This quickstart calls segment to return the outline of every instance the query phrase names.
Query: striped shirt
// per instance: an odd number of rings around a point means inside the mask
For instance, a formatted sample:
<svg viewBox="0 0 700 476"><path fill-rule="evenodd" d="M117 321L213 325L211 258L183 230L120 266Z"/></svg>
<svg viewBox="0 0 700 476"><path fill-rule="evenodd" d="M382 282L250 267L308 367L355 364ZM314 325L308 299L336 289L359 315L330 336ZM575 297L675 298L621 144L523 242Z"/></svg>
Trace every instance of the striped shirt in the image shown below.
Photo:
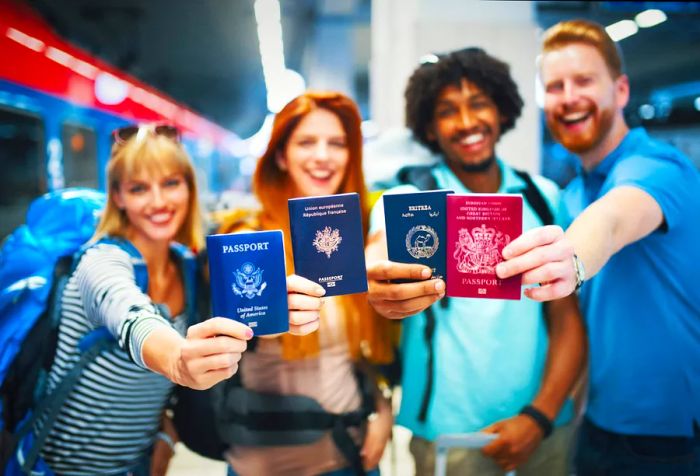
<svg viewBox="0 0 700 476"><path fill-rule="evenodd" d="M63 296L56 356L49 375L48 390L52 391L80 357L78 345L81 338L96 327L105 326L118 338L119 346L103 352L84 369L79 380L64 404L42 450L42 456L56 473L70 475L118 474L129 470L150 451L153 439L159 428L162 411L173 385L164 377L145 368L141 354L142 345L150 330L163 325L169 325L167 309L156 305L136 286L131 256L115 245L100 244L88 250L66 285ZM186 319L183 313L171 323L182 335L185 331Z"/></svg>

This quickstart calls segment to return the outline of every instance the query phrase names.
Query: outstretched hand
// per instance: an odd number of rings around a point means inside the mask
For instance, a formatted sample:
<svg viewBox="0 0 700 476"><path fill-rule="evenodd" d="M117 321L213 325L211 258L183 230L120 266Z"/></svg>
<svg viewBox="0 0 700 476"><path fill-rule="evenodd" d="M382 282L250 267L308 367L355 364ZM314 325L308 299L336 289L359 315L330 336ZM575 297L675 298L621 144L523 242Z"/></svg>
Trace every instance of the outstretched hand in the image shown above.
<svg viewBox="0 0 700 476"><path fill-rule="evenodd" d="M526 296L536 301L549 301L567 296L574 292L576 284L576 273L573 260L574 249L561 227L553 225L549 225L528 230L504 248L502 254L506 261L497 264L496 273L500 279L505 279L522 273L522 285L537 284L540 286L528 288L524 291Z"/></svg>
<svg viewBox="0 0 700 476"><path fill-rule="evenodd" d="M444 296L445 290L445 282L440 279L429 279L432 273L430 268L424 265L399 263L386 260L379 260L368 265L367 272L369 291L368 299L370 303L378 313L387 318L399 319L419 313ZM395 283L394 280L408 280L414 282Z"/></svg>
<svg viewBox="0 0 700 476"><path fill-rule="evenodd" d="M238 363L247 347L247 341L253 337L253 331L248 326L231 319L220 317L214 317L203 322L189 327L186 338L181 343L179 350L179 356L175 362L175 368L172 372L173 380L178 384L199 390L210 388L217 383L234 375L238 369Z"/></svg>
<svg viewBox="0 0 700 476"><path fill-rule="evenodd" d="M306 335L319 329L320 322L320 310L323 303L322 297L326 292L323 287L307 279L297 275L289 275L287 280L289 318L289 333L295 335Z"/></svg>
<svg viewBox="0 0 700 476"><path fill-rule="evenodd" d="M542 441L543 436L542 431L530 417L523 415L518 415L511 418L497 422L481 431L485 433L498 434L498 438L483 447L481 451L486 456L491 458L506 472L511 471L526 462Z"/></svg>

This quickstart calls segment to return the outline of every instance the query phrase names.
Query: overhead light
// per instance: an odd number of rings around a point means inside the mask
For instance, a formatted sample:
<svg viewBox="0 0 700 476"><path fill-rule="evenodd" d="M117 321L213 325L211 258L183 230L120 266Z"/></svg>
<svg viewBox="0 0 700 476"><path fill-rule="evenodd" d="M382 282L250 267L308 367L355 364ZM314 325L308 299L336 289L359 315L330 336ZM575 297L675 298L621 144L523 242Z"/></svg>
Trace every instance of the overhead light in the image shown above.
<svg viewBox="0 0 700 476"><path fill-rule="evenodd" d="M263 74L267 91L267 108L274 113L279 112L289 101L304 91L306 87L304 78L298 73L285 67L285 63L281 22L281 16L279 0L255 0L254 9L255 14Z"/></svg>
<svg viewBox="0 0 700 476"><path fill-rule="evenodd" d="M636 34L638 30L638 26L634 21L630 20L622 20L610 25L605 28L606 31L613 41L617 42L630 36Z"/></svg>
<svg viewBox="0 0 700 476"><path fill-rule="evenodd" d="M700 111L700 96L699 96L695 98L694 102L694 106L696 110Z"/></svg>
<svg viewBox="0 0 700 476"><path fill-rule="evenodd" d="M648 9L636 15L635 21L638 26L642 28L647 28L652 27L661 23L667 20L667 16L663 11L656 9Z"/></svg>
<svg viewBox="0 0 700 476"><path fill-rule="evenodd" d="M644 104L639 107L638 111L641 118L645 120L650 120L654 118L656 112L654 106L650 104Z"/></svg>
<svg viewBox="0 0 700 476"><path fill-rule="evenodd" d="M439 60L438 56L432 53L431 53L423 55L419 59L419 64L433 63L437 63Z"/></svg>

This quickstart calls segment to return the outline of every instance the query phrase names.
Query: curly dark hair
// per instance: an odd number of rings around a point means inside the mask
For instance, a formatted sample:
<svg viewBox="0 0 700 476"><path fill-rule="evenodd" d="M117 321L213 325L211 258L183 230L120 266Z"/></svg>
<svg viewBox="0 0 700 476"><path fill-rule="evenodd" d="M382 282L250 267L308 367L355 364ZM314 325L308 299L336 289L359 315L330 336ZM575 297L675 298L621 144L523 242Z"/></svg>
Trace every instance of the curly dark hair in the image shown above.
<svg viewBox="0 0 700 476"><path fill-rule="evenodd" d="M459 86L463 78L469 81L485 92L494 102L503 121L501 130L502 134L513 128L522 111L523 101L511 76L509 66L505 63L489 55L481 48L472 47L462 49L438 56L438 62L426 62L416 69L409 79L405 93L406 109L406 124L411 130L415 138L434 152L440 152L438 143L427 138L428 130L433 120L436 100L443 88L449 85Z"/></svg>

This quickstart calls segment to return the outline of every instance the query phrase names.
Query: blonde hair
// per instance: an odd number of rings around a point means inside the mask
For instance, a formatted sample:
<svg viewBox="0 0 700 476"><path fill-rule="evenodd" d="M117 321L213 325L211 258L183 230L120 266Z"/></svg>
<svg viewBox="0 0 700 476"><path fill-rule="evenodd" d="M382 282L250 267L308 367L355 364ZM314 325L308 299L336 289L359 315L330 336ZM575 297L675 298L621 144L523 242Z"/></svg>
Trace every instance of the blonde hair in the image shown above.
<svg viewBox="0 0 700 476"><path fill-rule="evenodd" d="M181 144L172 139L152 133L138 134L122 144L115 143L112 148L111 155L107 168L107 181L108 197L107 204L93 237L94 241L106 235L125 237L129 223L127 216L116 204L114 197L123 181L137 176L168 173L181 173L185 178L189 191L188 211L184 222L174 239L198 252L204 244L202 218L194 169L188 156Z"/></svg>
<svg viewBox="0 0 700 476"><path fill-rule="evenodd" d="M612 78L616 79L625 73L621 52L618 46L609 36L602 25L591 21L580 19L558 22L544 32L542 43L542 54L547 53L574 43L584 43L596 49L602 57Z"/></svg>
<svg viewBox="0 0 700 476"><path fill-rule="evenodd" d="M362 169L362 146L361 119L358 108L352 100L341 93L329 91L309 91L292 100L276 115L267 149L258 162L253 178L253 191L263 207L258 215L247 223L234 213L222 224L219 233L229 233L248 228L267 230L272 229L282 229L284 233L287 270L291 275L294 269L291 251L290 228L287 200L294 197L294 187L288 174L279 168L276 159L278 153L285 150L289 137L302 119L311 112L321 108L330 111L340 119L346 136L349 158L344 177L336 193L358 192L360 198L364 239L368 230L370 199L364 181ZM362 357L377 363L389 362L392 358L391 329L393 322L378 315L369 305L365 293L337 297L344 318L350 354L355 359ZM319 350L318 332L303 336L287 334L281 335L283 359L299 359L318 354Z"/></svg>

